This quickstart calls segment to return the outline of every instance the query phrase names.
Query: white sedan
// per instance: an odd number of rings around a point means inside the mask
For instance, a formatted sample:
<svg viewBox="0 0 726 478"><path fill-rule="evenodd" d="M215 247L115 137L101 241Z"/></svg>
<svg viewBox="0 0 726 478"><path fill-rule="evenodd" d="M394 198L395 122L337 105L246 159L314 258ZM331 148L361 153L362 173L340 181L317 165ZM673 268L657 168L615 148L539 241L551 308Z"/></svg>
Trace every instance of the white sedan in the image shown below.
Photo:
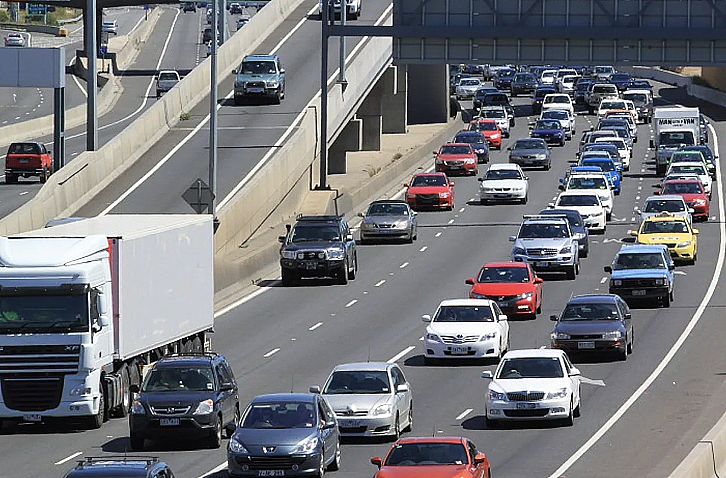
<svg viewBox="0 0 726 478"><path fill-rule="evenodd" d="M4 42L5 46L18 46L22 47L25 46L25 40L22 34L14 32L11 32L5 37Z"/></svg>
<svg viewBox="0 0 726 478"><path fill-rule="evenodd" d="M494 358L498 359L509 349L509 324L506 315L502 313L496 302L486 299L454 299L442 301L433 317L425 315L421 318L428 324L424 336L424 360L429 361L433 359L469 359Z"/></svg>
<svg viewBox="0 0 726 478"><path fill-rule="evenodd" d="M578 211L583 219L588 230L604 234L606 230L606 211L597 192L571 190L560 193L555 203L549 203L549 208L573 209Z"/></svg>
<svg viewBox="0 0 726 478"><path fill-rule="evenodd" d="M527 349L508 352L501 360L495 372L486 371L481 374L483 378L492 379L486 394L486 420L488 428L494 428L499 421L508 420L532 420L536 419L561 420L566 426L572 426L575 417L579 417L581 401L580 390L580 371L573 365L564 351L549 349Z"/></svg>
<svg viewBox="0 0 726 478"><path fill-rule="evenodd" d="M514 200L526 204L528 196L528 177L524 173L519 165L506 163L498 163L490 165L483 177L479 178L480 184L480 188L479 192L481 204L486 204L490 201L507 201Z"/></svg>
<svg viewBox="0 0 726 478"><path fill-rule="evenodd" d="M473 98L475 95L477 90L481 88L482 85L480 80L477 78L462 78L456 88L456 97L458 100L469 99Z"/></svg>

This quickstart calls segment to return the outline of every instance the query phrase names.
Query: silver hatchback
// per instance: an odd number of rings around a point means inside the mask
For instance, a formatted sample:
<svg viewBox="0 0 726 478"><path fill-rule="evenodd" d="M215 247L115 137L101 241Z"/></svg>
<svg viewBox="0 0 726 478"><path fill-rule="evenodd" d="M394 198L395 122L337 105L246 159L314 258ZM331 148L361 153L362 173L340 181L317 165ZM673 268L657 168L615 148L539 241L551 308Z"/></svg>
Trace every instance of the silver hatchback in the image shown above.
<svg viewBox="0 0 726 478"><path fill-rule="evenodd" d="M394 363L378 362L340 364L333 369L322 390L322 395L332 408L337 420L341 436L389 436L397 440L402 430L411 431L413 424L413 398L410 386L398 365ZM321 393L320 388L316 386L309 390L314 393Z"/></svg>

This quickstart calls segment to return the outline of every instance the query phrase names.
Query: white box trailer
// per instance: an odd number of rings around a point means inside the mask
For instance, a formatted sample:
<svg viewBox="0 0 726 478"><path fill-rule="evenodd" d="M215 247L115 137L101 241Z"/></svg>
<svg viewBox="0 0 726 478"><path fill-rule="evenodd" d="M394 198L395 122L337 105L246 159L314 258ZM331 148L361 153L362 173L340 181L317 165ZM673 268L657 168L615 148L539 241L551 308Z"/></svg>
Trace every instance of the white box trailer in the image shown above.
<svg viewBox="0 0 726 478"><path fill-rule="evenodd" d="M170 352L203 352L213 325L213 300L214 290L212 217L208 215L108 215L65 223L0 240L0 323L0 345L6 352L0 368L0 419L36 421L57 417L90 417L91 426L100 426L110 413L125 417L131 402L130 385L139 383L143 366ZM8 306L14 321L2 320Z"/></svg>
<svg viewBox="0 0 726 478"><path fill-rule="evenodd" d="M672 152L683 146L690 146L699 144L700 136L700 110L696 107L656 107L654 113L654 138L651 142L651 147L655 150L656 158L656 174L665 174Z"/></svg>

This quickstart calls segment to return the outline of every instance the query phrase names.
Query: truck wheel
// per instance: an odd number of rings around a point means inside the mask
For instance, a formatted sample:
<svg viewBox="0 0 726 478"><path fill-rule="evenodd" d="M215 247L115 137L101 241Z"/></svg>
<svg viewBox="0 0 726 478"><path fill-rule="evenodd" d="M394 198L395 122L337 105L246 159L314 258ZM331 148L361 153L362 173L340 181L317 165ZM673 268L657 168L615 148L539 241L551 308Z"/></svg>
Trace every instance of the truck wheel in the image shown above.
<svg viewBox="0 0 726 478"><path fill-rule="evenodd" d="M348 266L347 259L345 264L341 266L338 272L338 280L341 285L347 285L348 281Z"/></svg>
<svg viewBox="0 0 726 478"><path fill-rule="evenodd" d="M116 411L115 416L118 417L123 418L127 416L131 407L132 401L132 395L129 390L130 384L130 376L128 367L124 367L120 373L122 392L122 401Z"/></svg>
<svg viewBox="0 0 726 478"><path fill-rule="evenodd" d="M99 403L99 410L97 414L90 417L89 424L89 429L99 429L107 419L106 401L106 390L105 386L103 382L101 382L99 388L100 388Z"/></svg>
<svg viewBox="0 0 726 478"><path fill-rule="evenodd" d="M200 337L195 337L193 340L193 352L196 353L203 353L204 351L204 346Z"/></svg>
<svg viewBox="0 0 726 478"><path fill-rule="evenodd" d="M18 181L18 176L14 174L10 173L7 173L5 179L6 184L16 184Z"/></svg>

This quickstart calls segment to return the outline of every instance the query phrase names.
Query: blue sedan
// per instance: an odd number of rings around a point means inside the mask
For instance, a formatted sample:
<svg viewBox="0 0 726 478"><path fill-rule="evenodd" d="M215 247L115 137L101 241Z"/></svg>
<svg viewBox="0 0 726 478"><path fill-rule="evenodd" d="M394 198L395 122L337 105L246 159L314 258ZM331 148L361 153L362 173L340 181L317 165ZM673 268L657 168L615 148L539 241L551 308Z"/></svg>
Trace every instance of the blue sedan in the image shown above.
<svg viewBox="0 0 726 478"><path fill-rule="evenodd" d="M559 120L549 119L539 119L531 128L532 130L530 134L531 138L542 138L548 143L557 143L561 146L565 145L566 140L564 128Z"/></svg>

